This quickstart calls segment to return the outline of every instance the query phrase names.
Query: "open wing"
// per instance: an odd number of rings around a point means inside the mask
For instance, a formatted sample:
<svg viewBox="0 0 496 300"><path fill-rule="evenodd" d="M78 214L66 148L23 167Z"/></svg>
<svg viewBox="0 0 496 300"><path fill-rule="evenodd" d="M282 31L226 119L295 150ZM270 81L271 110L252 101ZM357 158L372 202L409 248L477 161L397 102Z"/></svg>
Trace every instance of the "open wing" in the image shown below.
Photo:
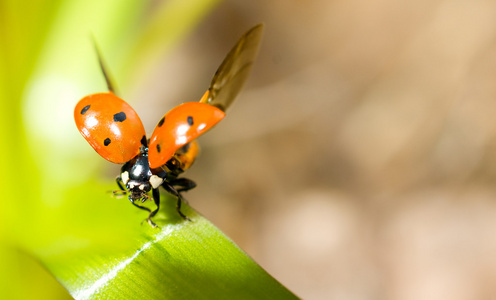
<svg viewBox="0 0 496 300"><path fill-rule="evenodd" d="M160 120L151 137L148 154L151 168L156 168L164 164L183 146L192 141L215 125L225 116L225 112L240 91L249 74L252 65L257 55L264 25L259 24L247 31L238 41L228 54L216 72L207 91L199 102L191 102L180 105L170 111Z"/></svg>
<svg viewBox="0 0 496 300"><path fill-rule="evenodd" d="M98 60L100 68L104 77L109 91L116 95L118 95L117 94L114 82L107 69L104 61L98 46L94 37L93 38L93 43Z"/></svg>
<svg viewBox="0 0 496 300"><path fill-rule="evenodd" d="M200 102L209 104L218 108L225 112L234 100L240 91L250 72L253 63L257 56L264 25L258 24L246 32L238 41L228 54L216 72L211 82L209 89L202 98Z"/></svg>

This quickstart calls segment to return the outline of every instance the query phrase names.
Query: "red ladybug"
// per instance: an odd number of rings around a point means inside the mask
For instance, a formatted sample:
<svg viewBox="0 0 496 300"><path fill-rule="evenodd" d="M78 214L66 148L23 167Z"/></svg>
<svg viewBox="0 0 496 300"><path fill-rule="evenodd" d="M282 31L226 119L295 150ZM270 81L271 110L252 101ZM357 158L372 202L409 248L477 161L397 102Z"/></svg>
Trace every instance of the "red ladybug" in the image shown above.
<svg viewBox="0 0 496 300"><path fill-rule="evenodd" d="M124 164L116 181L120 189L118 193L129 194L129 199L133 205L149 212L147 220L152 227L158 226L150 219L159 211L160 201L159 187L163 187L168 192L177 197L176 210L183 219L191 220L179 210L183 200L181 192L193 189L197 185L188 178L179 178L179 175L190 167L198 154L199 148L195 140L199 136L207 131L224 118L225 112L239 92L249 73L253 62L257 54L264 24L259 24L248 31L241 37L217 70L208 89L199 102L190 102L179 105L168 112L161 118L151 136L147 139L144 127L139 117L132 107L114 94L112 85L99 54L100 65L110 92L89 95L80 100L76 106L74 116L77 128L90 145L105 159L114 163ZM139 199L143 202L150 198L148 194L151 190L156 207L153 211L136 203Z"/></svg>

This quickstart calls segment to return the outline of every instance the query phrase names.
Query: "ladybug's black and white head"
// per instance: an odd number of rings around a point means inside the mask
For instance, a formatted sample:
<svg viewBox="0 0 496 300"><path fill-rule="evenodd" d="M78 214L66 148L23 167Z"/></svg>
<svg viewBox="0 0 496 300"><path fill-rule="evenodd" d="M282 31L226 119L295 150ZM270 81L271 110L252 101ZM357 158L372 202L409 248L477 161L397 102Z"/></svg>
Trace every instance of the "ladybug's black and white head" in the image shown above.
<svg viewBox="0 0 496 300"><path fill-rule="evenodd" d="M149 166L147 152L137 155L137 156L122 166L120 177L129 193L129 200L133 201L147 198L146 194L153 189L157 189L163 183L164 179L161 177L153 173Z"/></svg>

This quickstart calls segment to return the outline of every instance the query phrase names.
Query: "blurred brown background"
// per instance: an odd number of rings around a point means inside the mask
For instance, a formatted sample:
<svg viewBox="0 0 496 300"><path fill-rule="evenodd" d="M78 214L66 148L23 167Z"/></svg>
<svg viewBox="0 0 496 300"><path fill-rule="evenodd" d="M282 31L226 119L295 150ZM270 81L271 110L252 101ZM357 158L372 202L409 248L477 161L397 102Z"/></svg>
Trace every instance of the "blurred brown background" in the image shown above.
<svg viewBox="0 0 496 300"><path fill-rule="evenodd" d="M271 274L299 296L307 299L488 299L496 295L496 116L496 1L407 1L379 0L245 1L237 0L224 2L200 27L157 67L157 72L132 93L136 97L147 97L146 101L132 101L150 131L164 111L155 108L199 99L218 65L240 35L256 23L264 22L266 26L262 47L249 82L225 120L201 139L202 155L186 176L198 182L198 188L186 194L191 205L215 223Z"/></svg>

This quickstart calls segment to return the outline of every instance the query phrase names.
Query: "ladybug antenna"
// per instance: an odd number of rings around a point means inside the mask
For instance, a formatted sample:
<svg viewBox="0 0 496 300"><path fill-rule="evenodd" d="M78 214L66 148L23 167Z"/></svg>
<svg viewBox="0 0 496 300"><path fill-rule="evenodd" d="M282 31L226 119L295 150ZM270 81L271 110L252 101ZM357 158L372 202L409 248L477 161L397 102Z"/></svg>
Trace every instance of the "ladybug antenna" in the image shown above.
<svg viewBox="0 0 496 300"><path fill-rule="evenodd" d="M116 190L112 191L108 191L108 192L113 194L112 196L118 199L123 197L128 194L128 191L122 190Z"/></svg>
<svg viewBox="0 0 496 300"><path fill-rule="evenodd" d="M100 68L105 79L107 86L108 90L114 94L117 95L116 89L112 79L108 72L102 56L95 38L92 34L91 36L92 40L95 51L96 52Z"/></svg>
<svg viewBox="0 0 496 300"><path fill-rule="evenodd" d="M151 200L150 196L148 194L144 194L143 199L142 197L141 203L143 203L147 200Z"/></svg>

